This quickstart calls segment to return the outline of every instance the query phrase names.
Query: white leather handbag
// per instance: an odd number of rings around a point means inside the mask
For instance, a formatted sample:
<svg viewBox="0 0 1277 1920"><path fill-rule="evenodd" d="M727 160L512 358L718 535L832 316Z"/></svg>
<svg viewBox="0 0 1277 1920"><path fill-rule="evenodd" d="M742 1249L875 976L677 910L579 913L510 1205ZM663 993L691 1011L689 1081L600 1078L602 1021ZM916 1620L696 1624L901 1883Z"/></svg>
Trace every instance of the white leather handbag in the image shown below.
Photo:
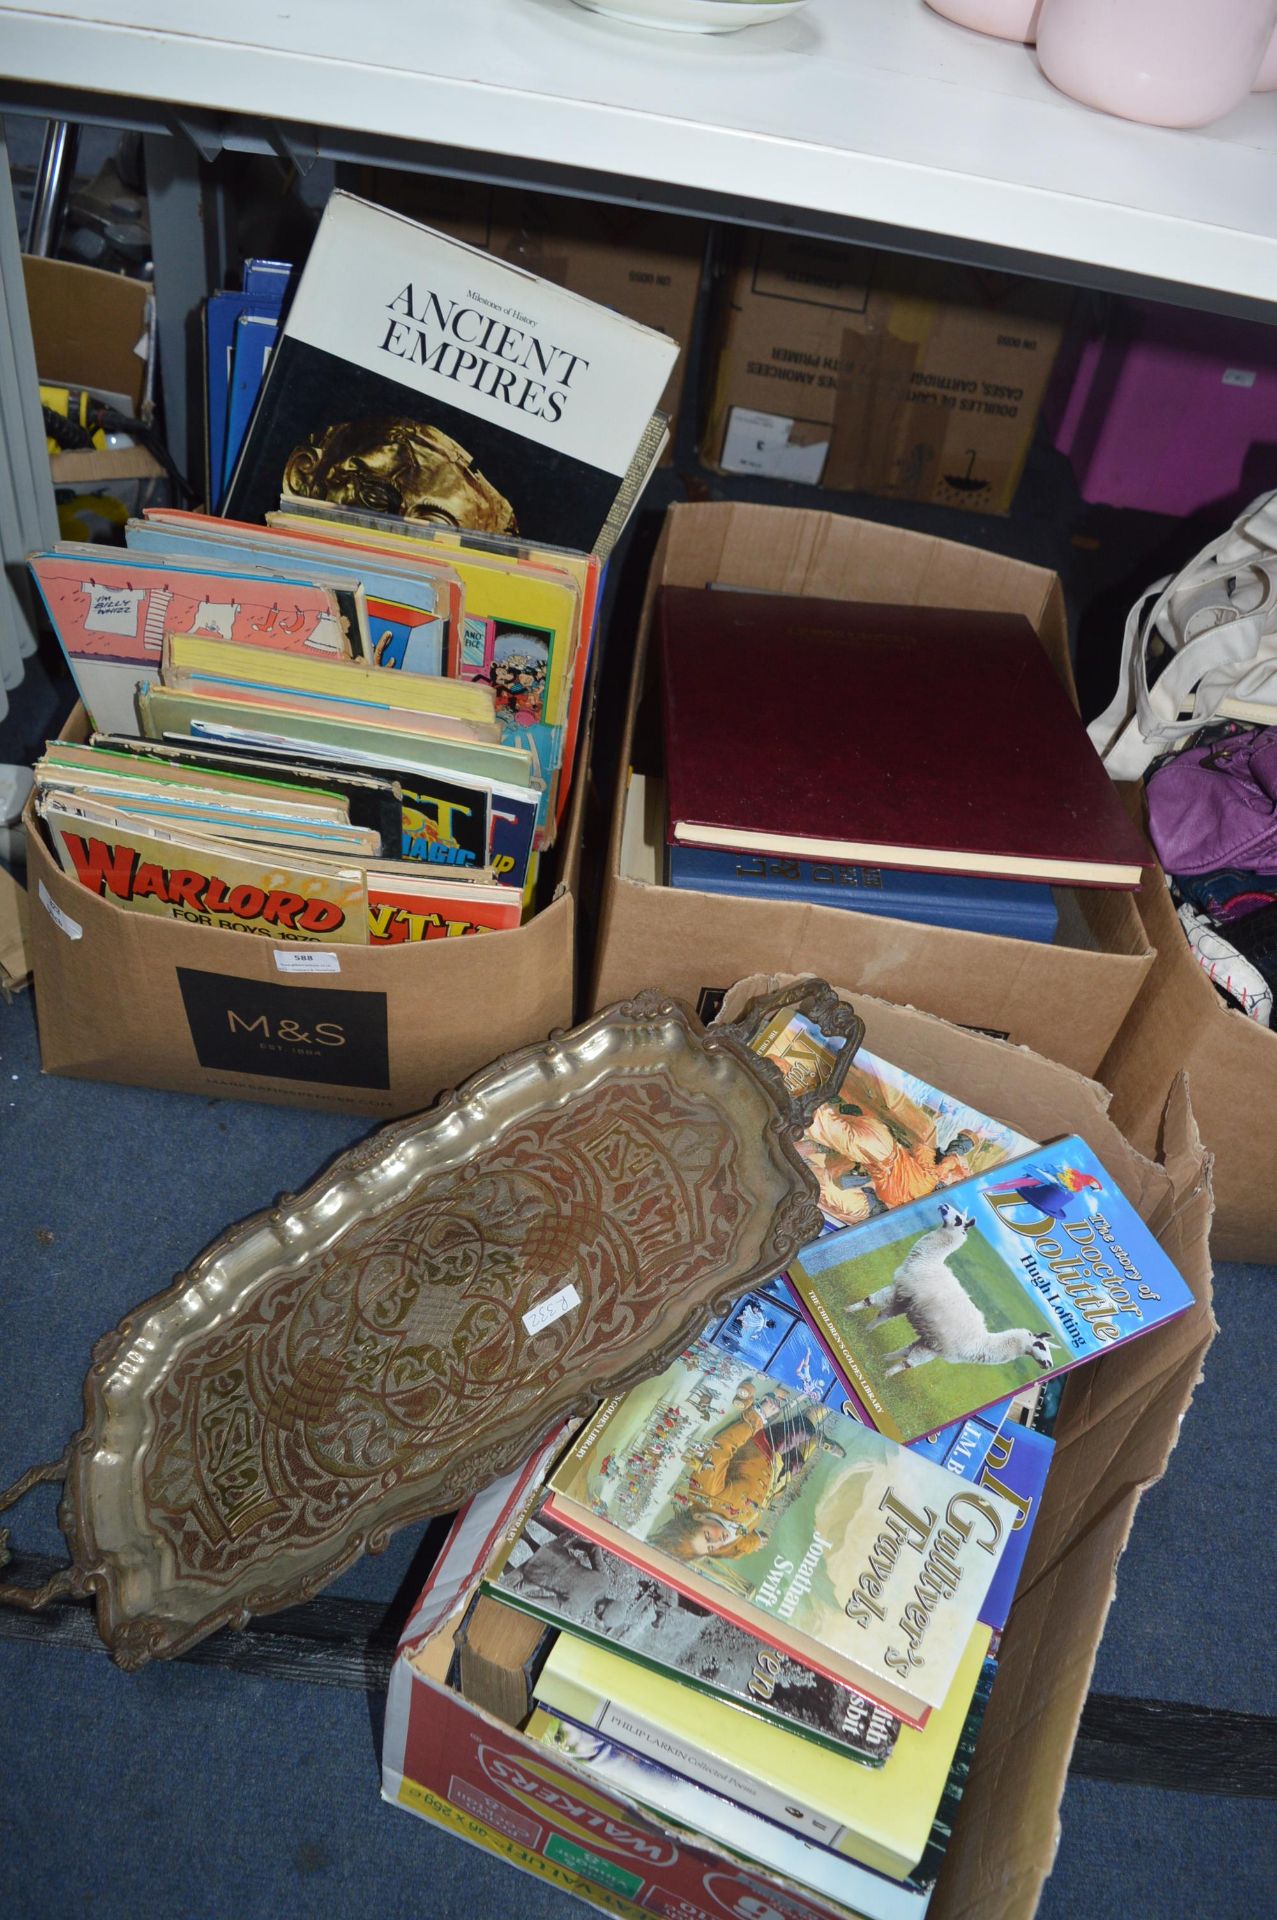
<svg viewBox="0 0 1277 1920"><path fill-rule="evenodd" d="M1219 539L1209 544L1180 572L1154 583L1133 607L1127 619L1117 691L1108 708L1088 727L1090 737L1114 780L1138 779L1157 755L1174 748L1213 718L1234 718L1262 725L1277 725L1277 494L1276 490L1254 500Z"/></svg>

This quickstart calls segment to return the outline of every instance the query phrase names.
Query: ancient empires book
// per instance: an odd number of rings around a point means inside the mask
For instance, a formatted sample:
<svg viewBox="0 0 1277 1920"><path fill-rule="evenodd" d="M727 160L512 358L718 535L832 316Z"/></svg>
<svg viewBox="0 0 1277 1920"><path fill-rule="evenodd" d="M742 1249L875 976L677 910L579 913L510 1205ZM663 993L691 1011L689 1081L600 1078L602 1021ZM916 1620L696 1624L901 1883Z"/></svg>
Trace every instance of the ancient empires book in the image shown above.
<svg viewBox="0 0 1277 1920"><path fill-rule="evenodd" d="M486 1576L484 1588L510 1606L667 1674L712 1697L725 1699L765 1720L867 1765L881 1765L893 1751L900 1723L870 1700L776 1649L575 1530L542 1509L530 1518L498 1569Z"/></svg>
<svg viewBox="0 0 1277 1920"><path fill-rule="evenodd" d="M945 1700L1008 1536L1014 1511L1000 1497L972 1487L864 1425L760 1375L705 1341L696 1341L660 1375L605 1403L556 1468L545 1503L550 1513L778 1648L864 1694L909 1724L919 1725Z"/></svg>
<svg viewBox="0 0 1277 1920"><path fill-rule="evenodd" d="M1153 856L1125 810L1031 624L1020 615L916 606L880 606L814 598L667 587L658 596L670 841L819 860L1064 884L1134 887Z"/></svg>
<svg viewBox="0 0 1277 1920"><path fill-rule="evenodd" d="M539 1706L598 1731L634 1751L659 1762L817 1844L845 1854L870 1868L902 1880L915 1871L927 1846L990 1646L989 1629L976 1625L963 1648L946 1699L922 1730L902 1726L894 1752L882 1768L864 1768L748 1716L727 1702L707 1700L673 1679L653 1673L568 1633L559 1634L534 1689Z"/></svg>
<svg viewBox="0 0 1277 1920"><path fill-rule="evenodd" d="M618 504L635 463L646 473L660 435L652 420L679 348L672 340L503 261L342 191L331 195L275 350L225 503L227 516L259 522L288 495L512 535L586 551L603 550L628 501Z"/></svg>
<svg viewBox="0 0 1277 1920"><path fill-rule="evenodd" d="M883 1432L905 1442L1151 1329L1192 1304L1188 1287L1143 1221L1081 1138L1070 1136L881 1217L821 1238L790 1264L789 1277L872 1421Z"/></svg>
<svg viewBox="0 0 1277 1920"><path fill-rule="evenodd" d="M798 1148L819 1183L821 1209L832 1226L850 1226L947 1187L1030 1149L1035 1144L1013 1129L861 1047L836 1099L821 1106ZM842 1042L826 1037L812 1021L800 1013L779 1012L750 1044L780 1068L791 1091L797 1094L825 1078Z"/></svg>

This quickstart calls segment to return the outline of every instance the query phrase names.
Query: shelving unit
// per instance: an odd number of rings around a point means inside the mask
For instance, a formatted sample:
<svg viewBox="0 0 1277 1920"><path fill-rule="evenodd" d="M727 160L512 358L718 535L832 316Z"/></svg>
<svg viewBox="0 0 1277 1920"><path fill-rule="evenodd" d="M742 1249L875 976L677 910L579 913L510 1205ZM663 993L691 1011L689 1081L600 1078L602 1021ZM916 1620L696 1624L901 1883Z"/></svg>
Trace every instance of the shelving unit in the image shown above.
<svg viewBox="0 0 1277 1920"><path fill-rule="evenodd" d="M1257 95L1211 129L1185 133L1135 126L1082 108L1050 88L1029 49L960 31L914 0L816 0L801 14L730 36L692 37L623 26L560 0L482 0L414 7L405 0L229 0L198 14L177 0L34 0L0 8L0 109L130 127L165 137L151 142L152 212L163 360L180 365L187 322L216 276L216 239L200 194L196 163L227 148L285 153L304 171L320 154L521 184L1006 267L1269 318L1277 312L1277 98ZM0 151L0 295L11 337L0 362L0 507L0 559L8 569L49 532L53 503L44 470L4 153ZM15 683L32 634L8 573L0 571L0 685ZM186 456L183 420L169 420L178 463Z"/></svg>

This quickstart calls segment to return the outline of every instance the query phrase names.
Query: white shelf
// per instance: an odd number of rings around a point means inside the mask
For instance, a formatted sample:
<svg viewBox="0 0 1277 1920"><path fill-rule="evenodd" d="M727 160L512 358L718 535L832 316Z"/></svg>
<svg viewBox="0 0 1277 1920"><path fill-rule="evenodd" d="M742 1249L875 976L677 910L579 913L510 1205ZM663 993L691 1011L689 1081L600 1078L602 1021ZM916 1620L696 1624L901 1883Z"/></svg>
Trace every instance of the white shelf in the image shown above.
<svg viewBox="0 0 1277 1920"><path fill-rule="evenodd" d="M128 100L299 123L318 132L341 130L550 166L565 177L606 175L665 204L757 205L799 225L854 220L1040 260L1079 279L1117 274L1249 301L1277 302L1277 95L1256 96L1209 130L1177 132L1135 126L1079 107L1049 87L1029 50L955 29L915 0L816 0L801 14L723 38L672 35L611 22L563 0L224 0L198 7L190 0L30 0L26 6L0 6L0 66L9 80L50 94L83 89Z"/></svg>

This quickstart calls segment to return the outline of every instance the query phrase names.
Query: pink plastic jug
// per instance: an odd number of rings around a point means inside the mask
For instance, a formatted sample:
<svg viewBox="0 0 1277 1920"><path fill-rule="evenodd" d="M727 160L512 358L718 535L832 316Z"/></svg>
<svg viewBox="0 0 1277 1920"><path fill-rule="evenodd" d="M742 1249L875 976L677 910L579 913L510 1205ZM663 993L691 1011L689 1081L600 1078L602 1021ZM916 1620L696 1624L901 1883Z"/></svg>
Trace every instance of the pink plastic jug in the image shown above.
<svg viewBox="0 0 1277 1920"><path fill-rule="evenodd" d="M1204 125L1233 109L1251 90L1277 21L1277 0L1152 0L1043 0L1037 31L1038 56L1044 73L1058 88L1083 103L1124 117L1159 125L1183 127Z"/></svg>

